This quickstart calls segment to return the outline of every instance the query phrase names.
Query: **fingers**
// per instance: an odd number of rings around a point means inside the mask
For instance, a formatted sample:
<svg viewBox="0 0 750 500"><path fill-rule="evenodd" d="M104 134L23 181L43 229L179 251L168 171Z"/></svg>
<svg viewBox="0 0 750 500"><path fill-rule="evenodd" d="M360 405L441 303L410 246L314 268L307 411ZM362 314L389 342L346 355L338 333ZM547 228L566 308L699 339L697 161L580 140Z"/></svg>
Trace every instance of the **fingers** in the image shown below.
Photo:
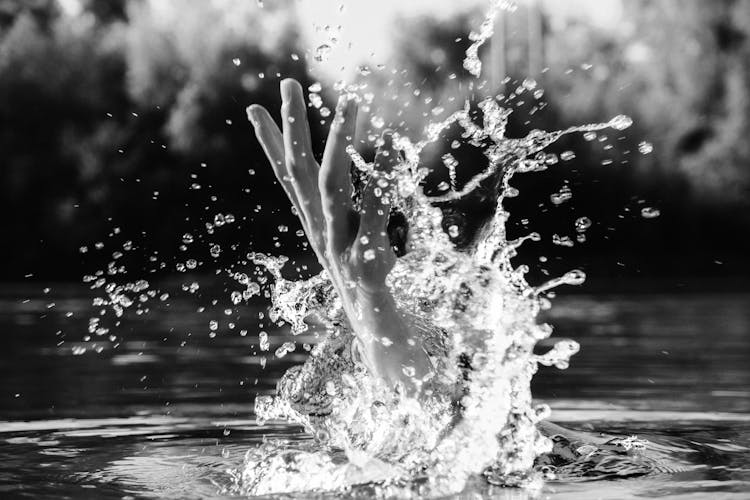
<svg viewBox="0 0 750 500"><path fill-rule="evenodd" d="M317 184L318 168L312 152L309 126L306 115L306 107L301 85L293 79L286 79L281 82L282 107L281 108L284 150L287 169L295 185L302 209L310 216L318 215L315 209L319 204L319 193ZM314 217L309 217L312 223Z"/></svg>
<svg viewBox="0 0 750 500"><path fill-rule="evenodd" d="M362 200L360 225L358 237L366 236L372 244L387 249L389 245L386 229L390 213L392 182L391 174L398 161L398 152L393 148L392 132L387 130L383 134L382 139L383 143L377 151L375 159L375 169L372 176L369 180L365 189Z"/></svg>
<svg viewBox="0 0 750 500"><path fill-rule="evenodd" d="M282 99L281 113L282 117L283 137L286 167L291 177L299 203L301 211L304 215L308 225L307 237L323 267L329 268L326 253L326 243L325 224L321 204L320 194L318 186L318 172L319 168L313 157L309 126L306 114L306 106L301 86L296 80L286 79L281 82L280 88Z"/></svg>
<svg viewBox="0 0 750 500"><path fill-rule="evenodd" d="M327 226L328 244L333 252L339 253L351 243L353 212L351 197L352 188L349 169L352 161L345 148L351 143L355 133L357 110L356 102L343 96L339 100L335 116L329 134L321 168L319 180L319 188L321 195L321 204Z"/></svg>
<svg viewBox="0 0 750 500"><path fill-rule="evenodd" d="M357 103L342 96L337 104L336 115L331 126L321 167L320 182L320 189L327 201L337 205L337 207L345 206L351 208L351 182L349 172L349 167L352 161L346 150L347 146L351 144L355 133L357 110Z"/></svg>
<svg viewBox="0 0 750 500"><path fill-rule="evenodd" d="M281 132L266 109L258 105L253 105L247 108L248 117L255 130L256 136L262 147L279 181L296 210L301 221L304 229L308 230L307 222L301 208L290 176L286 168L284 148L283 140Z"/></svg>

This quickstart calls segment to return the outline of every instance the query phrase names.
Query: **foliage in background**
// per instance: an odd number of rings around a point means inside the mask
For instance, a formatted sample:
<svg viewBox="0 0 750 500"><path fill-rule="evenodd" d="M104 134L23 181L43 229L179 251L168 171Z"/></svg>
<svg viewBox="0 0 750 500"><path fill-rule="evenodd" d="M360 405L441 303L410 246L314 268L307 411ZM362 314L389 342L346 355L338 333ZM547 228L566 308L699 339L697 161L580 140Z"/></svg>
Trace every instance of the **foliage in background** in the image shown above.
<svg viewBox="0 0 750 500"><path fill-rule="evenodd" d="M294 244L295 221L247 125L244 108L254 101L278 109L278 75L295 77L310 85L292 1L267 3L265 9L241 0L164 2L85 0L80 15L64 15L53 0L0 0L0 207L7 215L0 278L18 279L29 273L54 278L76 279L83 269L78 248L105 238L117 226L138 237L169 266L179 257L176 249L184 233L202 228L219 212L232 212L240 218L241 250ZM748 252L728 235L746 230L750 167L750 3L741 1L696 2L666 1L637 3L617 30L543 17L541 42L525 37L527 11L522 8L506 25L505 69L511 81L504 89L483 89L483 93L510 90L529 74L528 53L539 43L549 70L534 76L545 90L546 109L529 118L532 97L516 112L511 131L518 135L533 127L553 129L627 113L636 120L633 129L599 143L571 137L558 146L578 152L575 162L542 175L517 179L527 196L510 202L518 219L511 231L528 231L528 217L548 241L552 233L572 233L572 219L585 214L596 221L589 243L571 250L543 245L529 255L561 253L567 263L611 262L649 253L641 267L623 273L716 272L712 262ZM439 104L446 114L472 96L461 64L467 44L466 35L482 16L471 12L448 22L427 18L402 20L393 35L399 48L392 66L405 69L401 74L374 71L368 78L376 109L388 118L392 126L417 134ZM645 201L658 205L664 213L659 226L632 223ZM574 187L574 203L561 208L549 205L549 195L567 181ZM654 142L653 154L637 153L639 141ZM674 258L674 254L699 255L700 265ZM325 131L313 120L315 143L320 144ZM431 158L437 165L442 151L436 150ZM612 159L614 166L602 167L604 159Z"/></svg>

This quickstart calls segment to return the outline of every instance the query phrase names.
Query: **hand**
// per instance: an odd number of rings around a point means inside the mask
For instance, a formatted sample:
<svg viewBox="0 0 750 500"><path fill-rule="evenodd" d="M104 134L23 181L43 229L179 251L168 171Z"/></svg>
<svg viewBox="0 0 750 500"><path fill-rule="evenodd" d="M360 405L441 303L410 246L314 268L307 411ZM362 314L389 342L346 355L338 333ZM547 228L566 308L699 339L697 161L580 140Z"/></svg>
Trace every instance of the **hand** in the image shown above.
<svg viewBox="0 0 750 500"><path fill-rule="evenodd" d="M302 86L294 80L288 79L281 82L283 134L264 107L256 105L248 107L248 116L279 181L296 209L306 235L319 261L330 277L357 338L364 361L370 371L392 385L400 382L408 392L415 392L421 380L432 373L432 365L407 317L399 311L385 280L397 260L386 233L398 154L393 147L391 132L385 131L376 154L373 173L364 190L360 210L356 211L351 200L352 186L349 172L351 160L346 149L355 135L357 108L356 102L343 96L339 99L321 165L314 160Z"/></svg>

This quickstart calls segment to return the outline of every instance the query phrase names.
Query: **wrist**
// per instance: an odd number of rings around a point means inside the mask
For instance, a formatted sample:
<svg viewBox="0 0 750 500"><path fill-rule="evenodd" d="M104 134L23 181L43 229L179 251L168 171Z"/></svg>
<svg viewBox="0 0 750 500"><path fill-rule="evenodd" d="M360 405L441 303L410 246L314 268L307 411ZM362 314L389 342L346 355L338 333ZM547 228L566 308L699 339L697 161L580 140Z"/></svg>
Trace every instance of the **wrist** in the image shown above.
<svg viewBox="0 0 750 500"><path fill-rule="evenodd" d="M383 285L382 287L374 288L367 288L357 287L356 294L356 298L364 313L374 319L380 319L387 322L392 322L396 317L400 317L399 310L391 291L387 286Z"/></svg>
<svg viewBox="0 0 750 500"><path fill-rule="evenodd" d="M375 287L369 286L356 285L355 290L356 296L360 299L371 303L380 302L387 302L392 301L392 294L387 285L383 284Z"/></svg>
<svg viewBox="0 0 750 500"><path fill-rule="evenodd" d="M366 336L370 336L378 340L386 337L395 343L404 343L410 336L410 328L405 316L399 308L388 286L376 289L358 289L356 295L358 309L356 330L360 330Z"/></svg>

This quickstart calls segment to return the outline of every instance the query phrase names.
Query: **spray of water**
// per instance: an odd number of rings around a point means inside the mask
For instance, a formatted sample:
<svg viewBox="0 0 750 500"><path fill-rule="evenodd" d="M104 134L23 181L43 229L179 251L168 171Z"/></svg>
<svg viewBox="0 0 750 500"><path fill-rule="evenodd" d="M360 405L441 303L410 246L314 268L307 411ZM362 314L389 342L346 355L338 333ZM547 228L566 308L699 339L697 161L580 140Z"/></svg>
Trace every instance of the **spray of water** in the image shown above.
<svg viewBox="0 0 750 500"><path fill-rule="evenodd" d="M549 415L548 406L533 406L529 384L539 364L564 368L579 346L571 340L562 341L544 355L533 355L533 346L553 332L549 325L536 323L537 313L549 305L542 293L562 284L577 285L586 280L583 271L574 270L534 288L524 278L527 268L510 264L518 248L526 241L540 239L536 233L509 242L504 228L509 215L502 206L514 174L545 170L557 159L542 150L566 134L630 126L627 117L619 116L610 121L551 132L535 130L522 138L505 137L510 112L496 98L486 98L473 113L469 103L440 122L430 124L419 142L397 134L393 141L403 158L390 179L398 188L391 202L405 215L410 229L407 251L390 274L387 282L401 309L413 315L426 349L437 367L436 376L424 383L421 402L393 392L370 375L360 360L339 301L325 273L306 281L286 281L281 275L284 258L255 254L250 257L274 276L272 319L287 321L296 335L305 331L311 315L321 321L327 334L304 365L292 369L281 379L276 396L259 396L256 401L257 420L283 419L300 424L315 436L318 448L303 451L275 441L248 453L244 466L233 472L237 492L252 494L346 488L356 484L377 482L386 492L419 478L420 494L443 495L460 491L471 477L480 473L493 484L535 486L542 480L533 468L535 458L551 449L551 442L537 431L537 423ZM483 150L489 166L459 189L428 197L422 187L427 171L420 159L425 147L441 139L448 129L457 124L462 128L462 140ZM462 198L490 176L500 176L500 193L494 215L470 249L458 251L441 227L443 213L434 204ZM373 167L350 147L353 163L365 175L373 175Z"/></svg>
<svg viewBox="0 0 750 500"><path fill-rule="evenodd" d="M514 175L545 170L558 163L558 157L543 150L566 134L630 127L630 118L620 115L607 122L578 126L552 132L536 130L521 138L507 138L506 130L511 112L498 98L490 97L473 106L468 102L446 118L428 125L417 141L402 134L393 137L402 159L388 179L396 188L388 200L408 219L409 235L406 254L399 259L386 281L400 309L412 315L422 344L436 367L433 379L423 381L420 401L391 390L369 374L360 358L339 299L325 272L304 281L288 281L281 276L287 258L254 253L247 256L257 267L256 273L230 272L244 290L231 294L234 305L259 294L264 287L271 295L270 321L286 321L296 336L308 330L311 317L321 324L324 334L305 364L290 369L280 380L276 396L258 396L255 409L258 423L278 418L301 425L314 436L314 444L301 445L275 439L249 451L242 466L232 471L234 493L255 495L318 490L340 490L362 484L375 484L382 495L417 494L437 496L460 492L472 477L480 476L494 484L536 487L543 476L533 468L536 458L552 449L551 441L539 433L536 425L550 414L548 406L533 404L529 384L539 364L564 369L579 345L564 339L543 355L533 354L534 345L552 334L551 326L536 322L539 311L550 306L543 294L558 285L579 285L586 277L577 269L535 287L524 279L528 268L510 263L521 244L541 239L536 232L512 241L507 239L504 200L518 193L509 184ZM499 194L494 214L469 249L458 250L442 228L442 211L434 205L463 198L490 177L499 179ZM428 171L422 159L425 147L440 141L456 126L461 129L461 142L482 150L488 167L461 186L456 185L457 160L448 154L442 157L452 180L438 196L427 196L423 187ZM93 288L106 292L94 305L111 308L118 318L126 308L140 308L150 299L167 300L168 295L150 287L145 280L118 286L107 277L122 274L115 255L107 271L86 278ZM492 35L492 22L499 9L511 7L504 1L494 0L480 31L473 33L463 66L475 77L481 76L478 48ZM369 104L373 94L360 95L366 86L338 82L334 90ZM352 147L348 151L362 176L374 176L373 167ZM320 84L311 88L311 104L323 113ZM92 317L90 333L102 337L110 332ZM274 352L279 359L295 349L294 342L286 342ZM208 227L209 232L235 220L224 214ZM575 223L580 238L592 221L583 218ZM260 350L269 350L267 334L259 333ZM570 191L555 194L554 203L564 203ZM197 267L193 261L177 265L180 271ZM532 91L537 83L528 78L521 86ZM193 282L182 289L193 294L199 285ZM213 244L210 255L217 256L222 249ZM193 244L193 236L186 233L183 244ZM264 273L274 279L270 288ZM384 125L372 120L377 129Z"/></svg>
<svg viewBox="0 0 750 500"><path fill-rule="evenodd" d="M516 9L515 2L507 0L491 0L491 4L478 31L472 31L469 35L469 39L473 42L467 50L465 60L464 58L463 67L476 78L481 77L482 63L479 57L479 49L487 40L491 38L494 32L495 19L498 13L501 9L511 11Z"/></svg>

